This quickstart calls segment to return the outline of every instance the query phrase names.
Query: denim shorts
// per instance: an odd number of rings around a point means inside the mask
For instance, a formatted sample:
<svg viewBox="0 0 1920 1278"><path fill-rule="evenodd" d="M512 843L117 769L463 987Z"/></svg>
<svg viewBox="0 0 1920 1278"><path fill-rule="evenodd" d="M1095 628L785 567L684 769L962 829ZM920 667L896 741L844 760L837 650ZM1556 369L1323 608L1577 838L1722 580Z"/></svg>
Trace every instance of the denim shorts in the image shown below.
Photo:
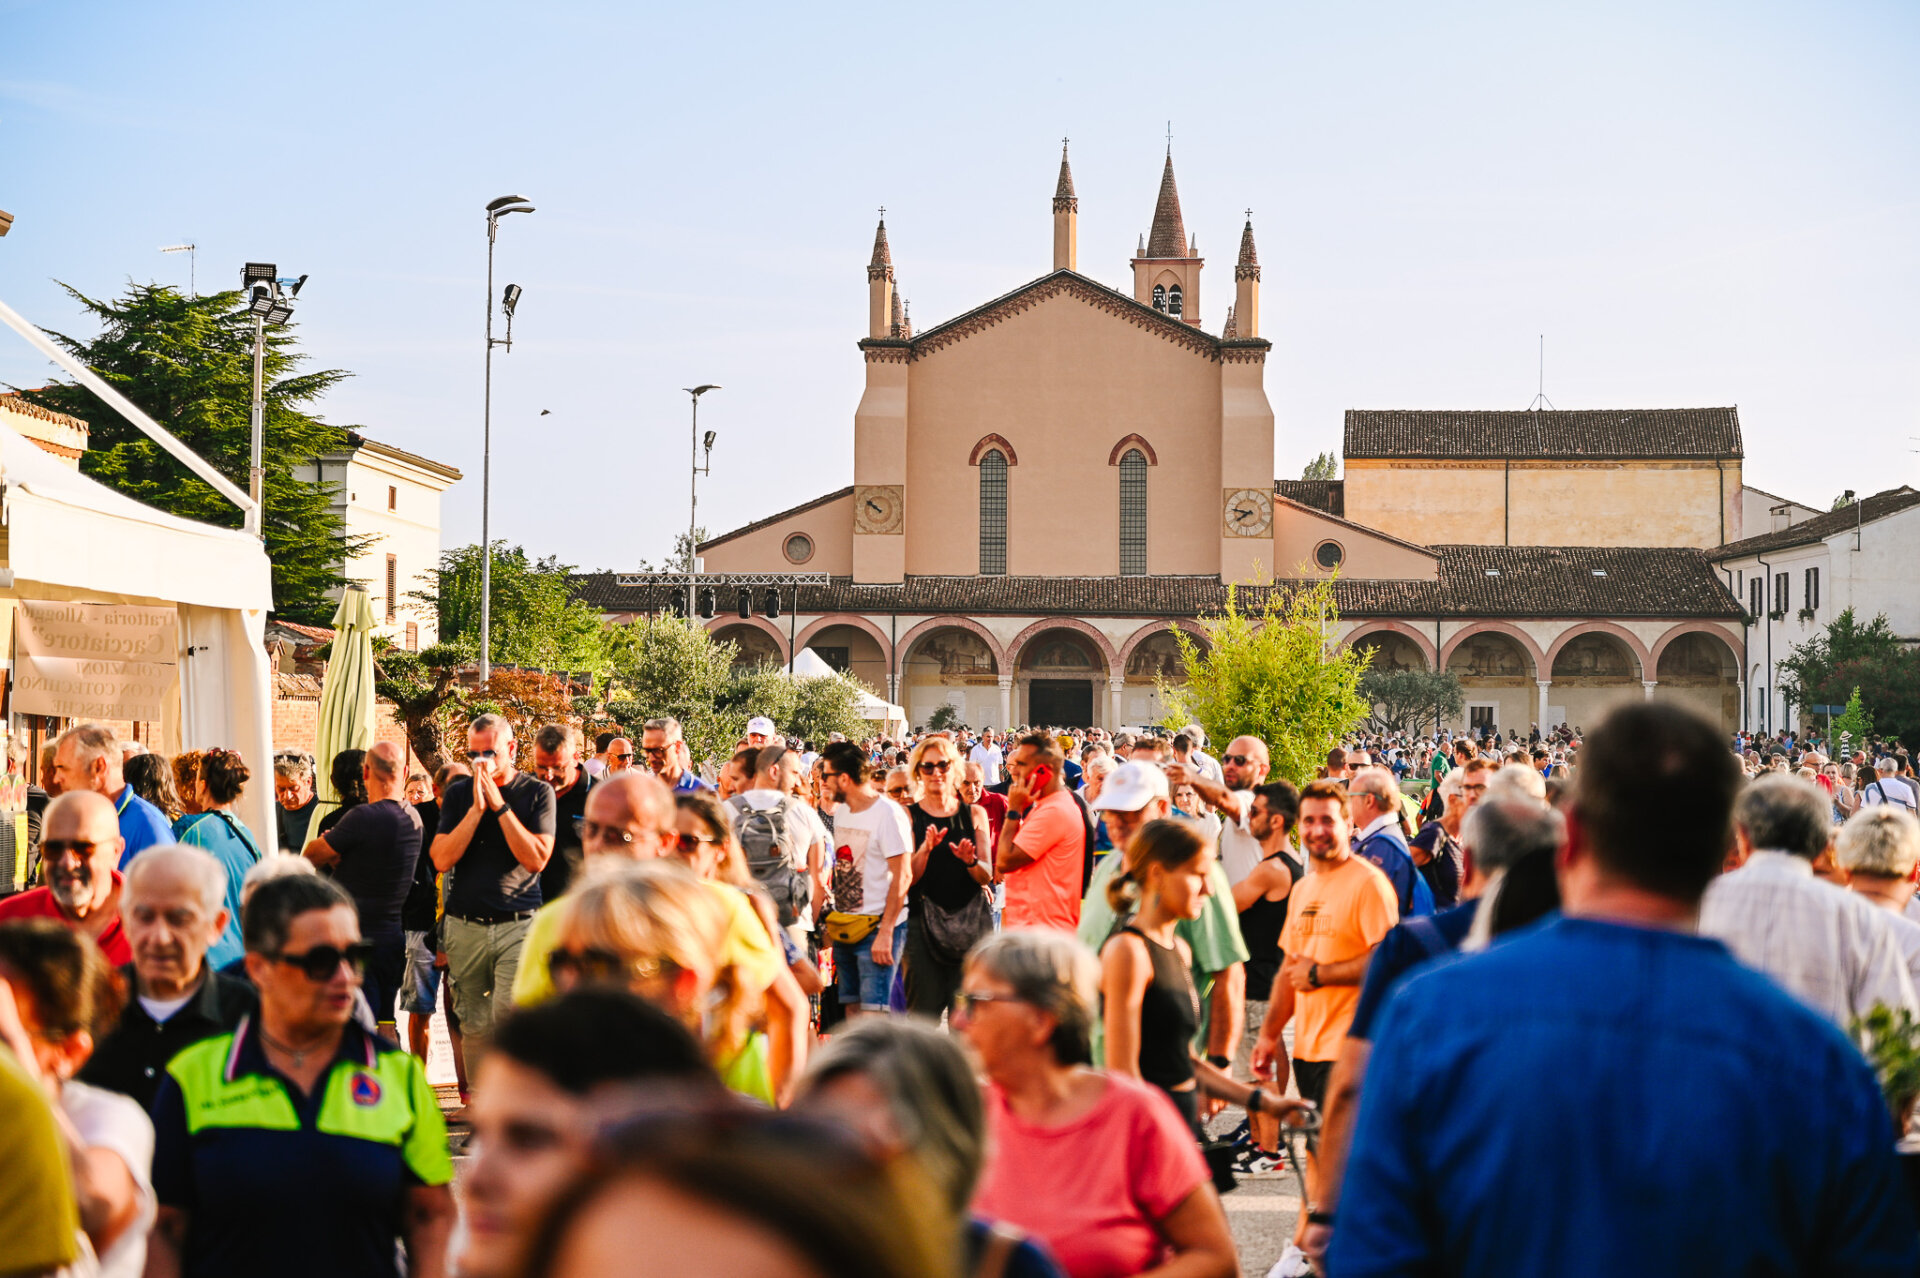
<svg viewBox="0 0 1920 1278"><path fill-rule="evenodd" d="M434 952L427 942L429 932L408 930L405 934L406 948L406 969L400 992L399 1010L411 1015L430 1016L436 1009L438 991L445 970L434 967Z"/></svg>
<svg viewBox="0 0 1920 1278"><path fill-rule="evenodd" d="M896 925L893 935L893 964L882 966L872 960L871 951L878 929L856 945L833 944L840 1002L843 1007L857 1007L863 1010L884 1012L890 1010L890 995L893 978L903 957L908 921L903 917Z"/></svg>

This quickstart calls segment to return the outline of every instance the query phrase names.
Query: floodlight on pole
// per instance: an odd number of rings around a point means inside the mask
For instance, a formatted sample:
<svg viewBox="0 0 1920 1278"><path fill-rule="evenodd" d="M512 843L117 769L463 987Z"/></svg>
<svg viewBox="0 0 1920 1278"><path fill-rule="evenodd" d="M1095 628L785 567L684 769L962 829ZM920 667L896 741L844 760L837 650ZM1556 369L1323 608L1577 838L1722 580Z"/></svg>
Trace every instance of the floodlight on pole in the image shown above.
<svg viewBox="0 0 1920 1278"><path fill-rule="evenodd" d="M695 578L698 571L698 561L696 556L697 498L697 480L701 474L710 474L710 452L715 433L709 431L707 435L708 464L701 466L700 446L701 437L697 422L699 401L704 394L722 388L716 384L703 384L684 389L691 395L692 411L690 502L688 538L686 550L687 596L687 614L690 620L695 612Z"/></svg>
<svg viewBox="0 0 1920 1278"><path fill-rule="evenodd" d="M243 287L250 287L258 283L271 284L277 280L277 268L274 264L249 262L244 265L242 276Z"/></svg>
<svg viewBox="0 0 1920 1278"><path fill-rule="evenodd" d="M491 383L491 361L495 345L506 345L510 350L512 315L520 294L519 286L509 286L508 296L503 298L508 320L508 337L498 342L492 335L494 296L494 252L499 218L511 213L532 213L535 208L523 196L507 195L492 200L485 207L488 247L486 298L487 307L483 412L482 559L482 589L480 631L479 677L483 688L490 679L490 590L491 584L490 483L491 438L490 419Z"/></svg>
<svg viewBox="0 0 1920 1278"><path fill-rule="evenodd" d="M249 494L254 505L247 513L247 531L264 539L262 516L263 488L263 413L265 329L268 325L283 325L291 319L293 311L292 298L307 279L306 274L284 282L279 278L276 264L249 262L242 267L242 287L249 295L245 309L254 321L253 379L250 428ZM190 244L161 252L192 251L194 246ZM291 283L291 291L283 294L282 283Z"/></svg>

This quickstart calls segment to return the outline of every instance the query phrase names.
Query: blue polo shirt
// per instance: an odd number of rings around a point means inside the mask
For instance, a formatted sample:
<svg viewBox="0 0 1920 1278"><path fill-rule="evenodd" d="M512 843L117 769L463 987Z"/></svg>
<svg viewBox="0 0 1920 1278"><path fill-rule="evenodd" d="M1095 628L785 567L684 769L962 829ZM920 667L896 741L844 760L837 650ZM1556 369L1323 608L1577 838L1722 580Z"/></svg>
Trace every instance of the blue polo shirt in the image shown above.
<svg viewBox="0 0 1920 1278"><path fill-rule="evenodd" d="M1413 863L1405 845L1389 825L1360 841L1354 849L1355 854L1379 868L1393 885L1402 917L1433 914L1435 908L1432 891Z"/></svg>
<svg viewBox="0 0 1920 1278"><path fill-rule="evenodd" d="M150 847L170 845L175 841L170 824L160 809L134 792L130 785L123 785L120 795L114 800L120 836L125 841L118 868L124 870L136 854Z"/></svg>
<svg viewBox="0 0 1920 1278"><path fill-rule="evenodd" d="M1556 915L1475 956L1439 961L1409 977L1379 1020L1337 1216L1328 1269L1342 1278L1416 1274L1507 1278L1615 1278L1622 1274L1707 1278L1765 1274L1910 1275L1920 1271L1920 1238L1894 1152L1896 1133L1873 1071L1842 1032L1709 938Z"/></svg>
<svg viewBox="0 0 1920 1278"><path fill-rule="evenodd" d="M176 1054L152 1106L156 1137L152 1182L159 1202L188 1214L183 1274L195 1278L271 1272L280 1278L397 1278L396 1243L403 1235L408 1192L414 1186L448 1184L452 1177L445 1125L420 1061L349 1022L333 1062L310 1096L303 1094L272 1067L259 1044L255 1017L247 1016L233 1032L202 1041Z"/></svg>

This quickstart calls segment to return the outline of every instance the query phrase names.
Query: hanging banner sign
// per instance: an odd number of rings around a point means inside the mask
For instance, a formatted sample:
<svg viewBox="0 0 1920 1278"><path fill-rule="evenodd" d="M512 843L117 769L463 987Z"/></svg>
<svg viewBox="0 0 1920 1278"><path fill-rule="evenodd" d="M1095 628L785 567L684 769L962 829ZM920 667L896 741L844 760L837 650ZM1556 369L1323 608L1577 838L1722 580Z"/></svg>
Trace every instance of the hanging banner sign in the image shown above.
<svg viewBox="0 0 1920 1278"><path fill-rule="evenodd" d="M70 718L156 722L169 717L167 703L176 681L178 644L177 613L173 606L117 605L21 600L18 604L15 632L15 672L12 712Z"/></svg>

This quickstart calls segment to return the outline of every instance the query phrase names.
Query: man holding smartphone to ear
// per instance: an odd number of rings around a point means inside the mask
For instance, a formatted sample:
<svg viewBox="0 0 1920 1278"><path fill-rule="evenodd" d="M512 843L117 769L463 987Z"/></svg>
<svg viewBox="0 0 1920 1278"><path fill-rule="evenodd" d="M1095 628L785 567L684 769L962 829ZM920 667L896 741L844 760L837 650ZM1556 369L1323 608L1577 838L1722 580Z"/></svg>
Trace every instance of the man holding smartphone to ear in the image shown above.
<svg viewBox="0 0 1920 1278"><path fill-rule="evenodd" d="M1086 861L1088 825L1074 796L1064 787L1063 755L1053 738L1041 732L1021 739L1007 765L1011 782L1007 796L1008 808L996 862L997 875L1005 884L1006 900L1002 921L1004 927L1045 927L1072 933L1078 928Z"/></svg>

